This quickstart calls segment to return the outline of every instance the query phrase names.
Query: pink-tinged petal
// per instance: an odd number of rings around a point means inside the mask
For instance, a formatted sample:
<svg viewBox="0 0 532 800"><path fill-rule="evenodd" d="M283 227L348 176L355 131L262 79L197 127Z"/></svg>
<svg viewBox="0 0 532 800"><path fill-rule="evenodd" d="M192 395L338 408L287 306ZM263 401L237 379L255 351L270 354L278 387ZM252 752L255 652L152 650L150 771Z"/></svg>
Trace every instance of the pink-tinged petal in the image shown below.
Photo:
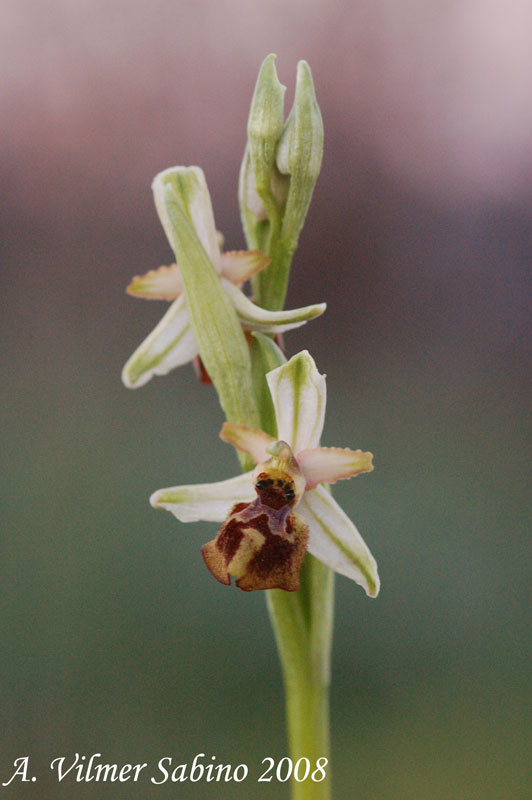
<svg viewBox="0 0 532 800"><path fill-rule="evenodd" d="M175 263L167 266L163 265L156 269L150 271L143 275L134 277L129 285L126 289L127 294L145 299L157 299L170 301L175 299L182 293L183 289L182 279L178 265Z"/></svg>
<svg viewBox="0 0 532 800"><path fill-rule="evenodd" d="M257 464L267 460L271 457L267 450L276 440L272 437L260 430L254 430L246 426L225 422L220 433L220 438L224 441L234 445L237 449L250 455Z"/></svg>
<svg viewBox="0 0 532 800"><path fill-rule="evenodd" d="M302 450L297 455L297 460L306 478L306 489L311 490L321 483L331 484L342 479L346 479L364 472L373 471L372 456L371 452L364 452L360 450L355 451L348 448L324 447Z"/></svg>
<svg viewBox="0 0 532 800"><path fill-rule="evenodd" d="M239 285L246 281L263 269L271 262L270 258L260 251L230 251L223 253L220 257L221 274L227 279L233 283Z"/></svg>

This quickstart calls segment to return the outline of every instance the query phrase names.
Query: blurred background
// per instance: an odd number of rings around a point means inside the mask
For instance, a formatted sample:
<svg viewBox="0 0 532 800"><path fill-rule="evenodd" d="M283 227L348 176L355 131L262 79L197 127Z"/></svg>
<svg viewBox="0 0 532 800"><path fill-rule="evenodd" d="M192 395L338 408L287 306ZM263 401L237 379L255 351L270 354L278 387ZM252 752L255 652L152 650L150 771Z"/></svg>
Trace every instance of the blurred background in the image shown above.
<svg viewBox="0 0 532 800"><path fill-rule="evenodd" d="M0 76L2 355L1 717L0 777L7 781L15 758L29 754L38 783L6 787L12 798L69 798L287 798L286 785L253 783L149 786L55 783L48 766L53 757L100 752L107 762L190 761L199 751L230 764L247 763L256 778L262 759L286 754L279 668L262 593L245 594L216 584L202 564L199 547L216 532L216 525L185 525L150 508L146 498L159 486L229 478L238 466L231 449L216 438L223 418L211 388L199 385L190 366L132 393L120 384L121 365L163 314L162 304L139 302L123 294L130 277L171 260L152 202L150 183L156 172L174 164L201 164L209 181L217 222L230 249L243 248L236 190L249 104L260 62L272 50L291 105L297 59L310 61L327 133L324 164L292 273L288 305L327 301L327 315L286 337L289 354L308 346L328 380L328 415L323 442L373 450L376 472L337 487L334 494L359 527L379 562L383 592L373 602L345 578L338 578L332 697L335 796L378 800L529 800L531 793L530 434L532 195L531 5L524 0L403 0L268 0L153 0L4 0L1 21Z"/></svg>

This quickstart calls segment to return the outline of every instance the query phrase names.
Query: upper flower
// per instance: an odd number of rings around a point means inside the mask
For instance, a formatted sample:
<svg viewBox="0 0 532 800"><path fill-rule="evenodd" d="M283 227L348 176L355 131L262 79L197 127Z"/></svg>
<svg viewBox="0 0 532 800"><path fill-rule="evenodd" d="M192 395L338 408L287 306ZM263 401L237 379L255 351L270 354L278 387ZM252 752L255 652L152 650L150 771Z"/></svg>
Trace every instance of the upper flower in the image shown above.
<svg viewBox="0 0 532 800"><path fill-rule="evenodd" d="M376 562L354 525L323 485L372 470L372 455L359 450L319 447L324 422L326 395L325 376L319 374L310 353L303 351L281 366L268 373L267 379L276 415L278 439L242 425L224 423L220 437L251 456L258 466L252 471L228 480L210 484L172 487L154 492L150 501L153 506L168 509L181 521L225 521L216 539L204 547L203 554L208 567L218 580L229 584L231 574L238 578L237 585L244 589L273 588L298 589L297 575L305 549L333 569L362 585L368 595L374 598L379 592L379 581Z"/></svg>
<svg viewBox="0 0 532 800"><path fill-rule="evenodd" d="M202 170L197 167L177 167L166 170L155 178L153 185L155 203L162 224L173 248L172 228L164 198L165 187L168 177L180 181L186 196L186 211L205 253L216 271L244 329L270 333L280 333L301 326L307 321L323 313L326 307L323 303L288 311L271 312L255 305L238 287L269 264L270 259L258 251L234 251L222 253L220 247L221 235L216 231L210 196ZM174 263L148 272L144 275L134 277L127 289L128 293L138 297L174 301L159 323L128 360L123 369L122 380L127 387L136 388L145 384L155 375L164 375L174 368L193 360L199 352L187 305L187 299L179 266Z"/></svg>

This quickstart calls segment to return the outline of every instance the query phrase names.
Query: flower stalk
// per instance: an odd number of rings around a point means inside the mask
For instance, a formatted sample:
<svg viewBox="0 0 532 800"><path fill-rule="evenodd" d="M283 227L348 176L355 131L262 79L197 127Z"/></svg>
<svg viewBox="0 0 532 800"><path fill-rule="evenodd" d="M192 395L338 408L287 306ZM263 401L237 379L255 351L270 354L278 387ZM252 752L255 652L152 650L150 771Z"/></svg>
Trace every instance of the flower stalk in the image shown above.
<svg viewBox="0 0 532 800"><path fill-rule="evenodd" d="M320 783L309 780L300 783L292 779L291 789L293 800L328 800L331 796L331 783L329 717L330 660L332 640L334 596L334 572L308 553L300 573L300 590L293 595L277 590L267 592L268 609L274 630L282 666L285 691L289 749L293 764L301 757L307 757L313 766L321 759L326 758L325 777Z"/></svg>

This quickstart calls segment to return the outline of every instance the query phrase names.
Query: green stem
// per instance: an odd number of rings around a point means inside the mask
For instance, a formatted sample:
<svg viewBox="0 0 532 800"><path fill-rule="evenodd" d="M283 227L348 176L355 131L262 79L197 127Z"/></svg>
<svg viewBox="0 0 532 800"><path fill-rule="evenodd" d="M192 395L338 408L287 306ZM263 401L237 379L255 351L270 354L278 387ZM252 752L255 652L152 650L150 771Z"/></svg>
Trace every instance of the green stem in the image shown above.
<svg viewBox="0 0 532 800"><path fill-rule="evenodd" d="M266 591L269 611L278 647L283 673L286 701L289 753L294 767L300 758L308 758L311 766L309 776L303 783L291 778L292 800L331 800L331 772L329 762L325 766L325 777L323 781L312 780L312 774L319 778L323 773L316 771L318 759L329 759L329 707L330 661L332 638L333 614L334 572L308 553L300 571L300 590L291 593L280 590ZM252 346L253 381L256 391L262 429L273 436L278 436L274 412L264 400L270 395L263 374L285 362L282 352L266 337L256 334Z"/></svg>
<svg viewBox="0 0 532 800"><path fill-rule="evenodd" d="M300 576L301 587L297 594L274 590L268 592L268 605L282 664L286 697L286 708L290 757L294 766L300 758L307 758L310 763L310 773L305 781L299 782L292 778L291 787L293 800L331 800L331 783L329 757L329 709L330 657L332 633L334 573L314 558L307 554ZM327 763L319 762L324 768L324 773L316 769L319 759L327 759ZM312 774L319 779L325 774L324 780L312 780Z"/></svg>
<svg viewBox="0 0 532 800"><path fill-rule="evenodd" d="M268 267L254 276L253 287L254 300L259 305L273 311L282 310L285 301L291 264L294 253L294 248L285 244L281 239L274 239L267 253L272 260Z"/></svg>
<svg viewBox="0 0 532 800"><path fill-rule="evenodd" d="M286 295L291 264L296 246L288 245L281 239L282 220L279 206L268 185L257 185L257 191L263 201L268 214L268 229L267 240L260 243L260 248L271 258L271 262L266 269L260 271L252 280L254 300L257 304L272 311L283 310Z"/></svg>

